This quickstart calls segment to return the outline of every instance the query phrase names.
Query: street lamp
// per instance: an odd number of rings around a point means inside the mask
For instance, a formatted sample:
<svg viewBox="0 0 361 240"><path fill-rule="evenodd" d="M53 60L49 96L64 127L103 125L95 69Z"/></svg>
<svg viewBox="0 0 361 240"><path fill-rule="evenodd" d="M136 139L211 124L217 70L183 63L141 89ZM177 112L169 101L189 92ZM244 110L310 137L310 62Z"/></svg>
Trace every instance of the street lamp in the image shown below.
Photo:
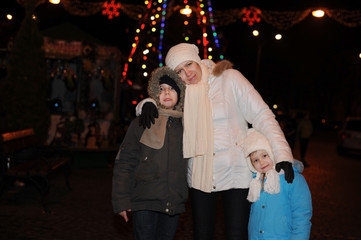
<svg viewBox="0 0 361 240"><path fill-rule="evenodd" d="M324 16L325 12L323 10L320 9L312 11L312 15L315 17L320 18Z"/></svg>
<svg viewBox="0 0 361 240"><path fill-rule="evenodd" d="M60 2L60 0L49 0L50 3L55 4L59 4Z"/></svg>

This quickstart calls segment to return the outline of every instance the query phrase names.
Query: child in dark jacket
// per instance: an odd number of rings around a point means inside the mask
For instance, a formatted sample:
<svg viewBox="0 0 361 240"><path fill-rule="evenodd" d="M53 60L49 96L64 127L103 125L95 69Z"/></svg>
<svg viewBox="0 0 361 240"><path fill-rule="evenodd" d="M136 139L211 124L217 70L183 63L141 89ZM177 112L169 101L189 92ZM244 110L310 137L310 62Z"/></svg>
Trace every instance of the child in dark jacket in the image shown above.
<svg viewBox="0 0 361 240"><path fill-rule="evenodd" d="M139 118L134 119L130 125L116 157L113 173L112 198L113 210L128 222L128 216L131 212L133 222L135 239L173 239L178 224L179 214L185 211L185 205L188 195L188 189L186 179L187 160L183 158L182 144L183 130L182 122L184 95L184 85L178 75L167 66L154 70L148 84L148 94L159 106L159 116L149 130L139 126Z"/></svg>
<svg viewBox="0 0 361 240"><path fill-rule="evenodd" d="M294 176L293 184L288 184L283 177L284 171L275 172L273 153L268 140L263 134L253 129L249 129L243 145L246 159L250 169L254 174L253 179L250 184L248 197L246 198L252 203L248 227L249 240L263 239L292 240L308 240L310 235L312 211L312 207L311 194L305 179L298 171L297 165L301 168L303 167L301 162L295 159Z"/></svg>

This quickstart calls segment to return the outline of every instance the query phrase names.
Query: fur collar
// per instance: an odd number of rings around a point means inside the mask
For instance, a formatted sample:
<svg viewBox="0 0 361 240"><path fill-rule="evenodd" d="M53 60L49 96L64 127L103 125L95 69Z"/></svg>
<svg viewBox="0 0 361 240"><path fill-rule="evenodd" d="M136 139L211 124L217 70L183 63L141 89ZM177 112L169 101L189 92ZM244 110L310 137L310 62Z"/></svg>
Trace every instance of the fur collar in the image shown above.
<svg viewBox="0 0 361 240"><path fill-rule="evenodd" d="M217 62L214 67L212 71L212 75L213 75L217 77L221 75L224 71L228 69L232 69L233 67L233 63L229 62L231 61L226 60L222 60L222 61Z"/></svg>

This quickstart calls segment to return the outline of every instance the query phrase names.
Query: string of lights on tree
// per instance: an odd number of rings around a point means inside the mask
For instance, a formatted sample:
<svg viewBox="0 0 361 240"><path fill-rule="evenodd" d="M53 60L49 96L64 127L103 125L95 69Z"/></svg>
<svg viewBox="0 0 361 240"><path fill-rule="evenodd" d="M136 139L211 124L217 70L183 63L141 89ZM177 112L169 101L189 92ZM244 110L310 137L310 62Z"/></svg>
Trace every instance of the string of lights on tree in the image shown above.
<svg viewBox="0 0 361 240"><path fill-rule="evenodd" d="M130 86L134 83L128 79L133 79L135 83L135 88L139 85L144 85L141 78L147 79L149 72L156 66L163 66L164 62L163 53L163 41L166 35L166 31L165 27L167 23L166 19L174 14L179 12L180 6L178 6L175 12L173 7L169 12L168 8L167 0L154 1L150 0L145 2L145 8L137 8L140 9L145 9L145 11L137 15L140 25L135 31L130 53L128 57L128 61L125 63L122 75L122 82L126 81ZM190 41L199 45L201 51L204 58L220 60L224 58L219 49L220 46L214 22L211 0L205 1L201 0L190 3L189 0L184 0L182 8L190 12L182 13L185 17L183 24L183 39L178 41ZM108 16L109 19L112 19L118 15L122 5L113 1L103 3L103 7L102 14ZM199 34L194 33L191 29L195 25L200 28ZM142 70L136 69L133 71L129 71L131 64ZM158 63L154 63L154 59L158 59ZM134 75L130 77L128 75L129 72ZM132 12L126 10L127 13ZM152 58L152 54L156 56ZM131 16L136 15L132 13Z"/></svg>

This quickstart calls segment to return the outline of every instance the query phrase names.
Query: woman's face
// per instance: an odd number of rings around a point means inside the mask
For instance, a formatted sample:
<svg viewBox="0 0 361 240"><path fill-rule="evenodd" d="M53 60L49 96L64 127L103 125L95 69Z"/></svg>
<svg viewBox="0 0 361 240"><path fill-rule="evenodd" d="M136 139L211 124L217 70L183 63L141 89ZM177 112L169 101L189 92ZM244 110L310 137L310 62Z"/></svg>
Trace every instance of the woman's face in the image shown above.
<svg viewBox="0 0 361 240"><path fill-rule="evenodd" d="M181 77L182 81L186 83L187 84L195 84L201 81L202 75L202 71L200 65L196 62L189 60L190 61L185 61L179 64L175 69L176 73Z"/></svg>
<svg viewBox="0 0 361 240"><path fill-rule="evenodd" d="M177 104L178 98L177 92L176 92L174 88L167 84L164 83L160 85L160 91L159 100L161 105L166 109L171 109Z"/></svg>

